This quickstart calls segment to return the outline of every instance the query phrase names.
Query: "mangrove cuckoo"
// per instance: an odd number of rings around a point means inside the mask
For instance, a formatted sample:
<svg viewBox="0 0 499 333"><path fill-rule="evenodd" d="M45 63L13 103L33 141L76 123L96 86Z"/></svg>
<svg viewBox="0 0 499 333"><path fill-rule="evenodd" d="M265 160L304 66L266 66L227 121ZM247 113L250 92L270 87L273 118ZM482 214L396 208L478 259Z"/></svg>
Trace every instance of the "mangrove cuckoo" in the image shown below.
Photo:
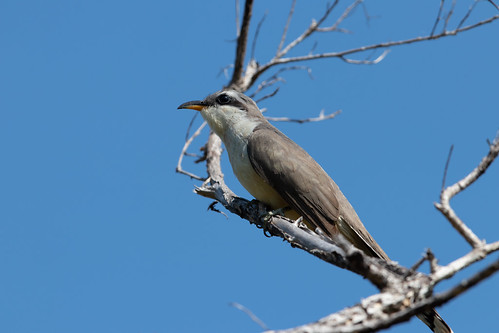
<svg viewBox="0 0 499 333"><path fill-rule="evenodd" d="M274 210L287 208L286 216L293 219L301 217L311 230L318 228L325 234L330 236L340 233L355 246L370 256L391 260L367 231L351 205L336 184L315 160L304 150L267 121L254 101L243 94L233 90L223 90L210 95L203 100L192 101L180 105L178 109L191 109L199 111L210 127L222 140L226 148L233 171L239 181L251 195ZM417 316L436 333L448 333L453 332L433 308Z"/></svg>

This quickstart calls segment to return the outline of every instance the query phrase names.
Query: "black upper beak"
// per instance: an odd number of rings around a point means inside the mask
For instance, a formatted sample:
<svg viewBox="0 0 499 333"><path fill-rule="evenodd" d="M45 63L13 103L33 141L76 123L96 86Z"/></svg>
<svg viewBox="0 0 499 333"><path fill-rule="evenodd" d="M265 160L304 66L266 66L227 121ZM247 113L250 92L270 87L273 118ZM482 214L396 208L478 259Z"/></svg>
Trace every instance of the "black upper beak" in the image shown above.
<svg viewBox="0 0 499 333"><path fill-rule="evenodd" d="M181 104L178 108L179 109L191 109L195 110L200 111L206 107L207 105L204 101L196 100L197 101L192 101Z"/></svg>

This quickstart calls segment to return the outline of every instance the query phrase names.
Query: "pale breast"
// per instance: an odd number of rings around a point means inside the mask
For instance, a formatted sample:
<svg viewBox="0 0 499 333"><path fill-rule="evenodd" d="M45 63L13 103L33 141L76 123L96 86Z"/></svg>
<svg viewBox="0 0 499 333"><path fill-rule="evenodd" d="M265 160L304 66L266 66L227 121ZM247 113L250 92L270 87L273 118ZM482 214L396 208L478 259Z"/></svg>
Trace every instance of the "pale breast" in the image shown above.
<svg viewBox="0 0 499 333"><path fill-rule="evenodd" d="M252 166L247 153L247 144L246 140L231 140L234 138L226 138L225 143L233 171L239 181L248 192L258 200L261 201L273 209L283 208L287 206L287 204L278 193L255 172Z"/></svg>

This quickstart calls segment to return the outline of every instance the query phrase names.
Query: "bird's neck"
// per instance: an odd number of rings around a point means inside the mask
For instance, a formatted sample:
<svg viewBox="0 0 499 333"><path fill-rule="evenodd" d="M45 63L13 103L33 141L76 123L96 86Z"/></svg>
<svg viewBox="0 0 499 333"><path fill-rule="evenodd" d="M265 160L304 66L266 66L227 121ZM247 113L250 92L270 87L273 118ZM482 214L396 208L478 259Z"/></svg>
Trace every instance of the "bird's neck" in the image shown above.
<svg viewBox="0 0 499 333"><path fill-rule="evenodd" d="M203 118L205 119L210 127L222 140L227 147L237 145L246 144L249 137L255 128L262 123L261 119L249 117L243 114L235 113L236 114L225 115L222 117L213 116L213 113L202 113Z"/></svg>

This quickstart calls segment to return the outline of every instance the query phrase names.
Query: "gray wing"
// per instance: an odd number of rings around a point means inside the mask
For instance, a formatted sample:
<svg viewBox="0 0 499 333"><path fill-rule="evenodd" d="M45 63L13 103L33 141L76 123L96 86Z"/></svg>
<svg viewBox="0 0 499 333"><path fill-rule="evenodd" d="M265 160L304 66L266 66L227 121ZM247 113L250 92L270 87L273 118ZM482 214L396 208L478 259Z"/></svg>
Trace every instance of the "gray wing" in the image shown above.
<svg viewBox="0 0 499 333"><path fill-rule="evenodd" d="M359 249L372 256L388 259L388 257L367 231L352 207L335 183L313 158L303 149L267 122L255 128L248 143L248 155L252 165L258 175L276 190L288 204L292 208L305 218L308 222L319 228L328 235L333 235L340 232Z"/></svg>

